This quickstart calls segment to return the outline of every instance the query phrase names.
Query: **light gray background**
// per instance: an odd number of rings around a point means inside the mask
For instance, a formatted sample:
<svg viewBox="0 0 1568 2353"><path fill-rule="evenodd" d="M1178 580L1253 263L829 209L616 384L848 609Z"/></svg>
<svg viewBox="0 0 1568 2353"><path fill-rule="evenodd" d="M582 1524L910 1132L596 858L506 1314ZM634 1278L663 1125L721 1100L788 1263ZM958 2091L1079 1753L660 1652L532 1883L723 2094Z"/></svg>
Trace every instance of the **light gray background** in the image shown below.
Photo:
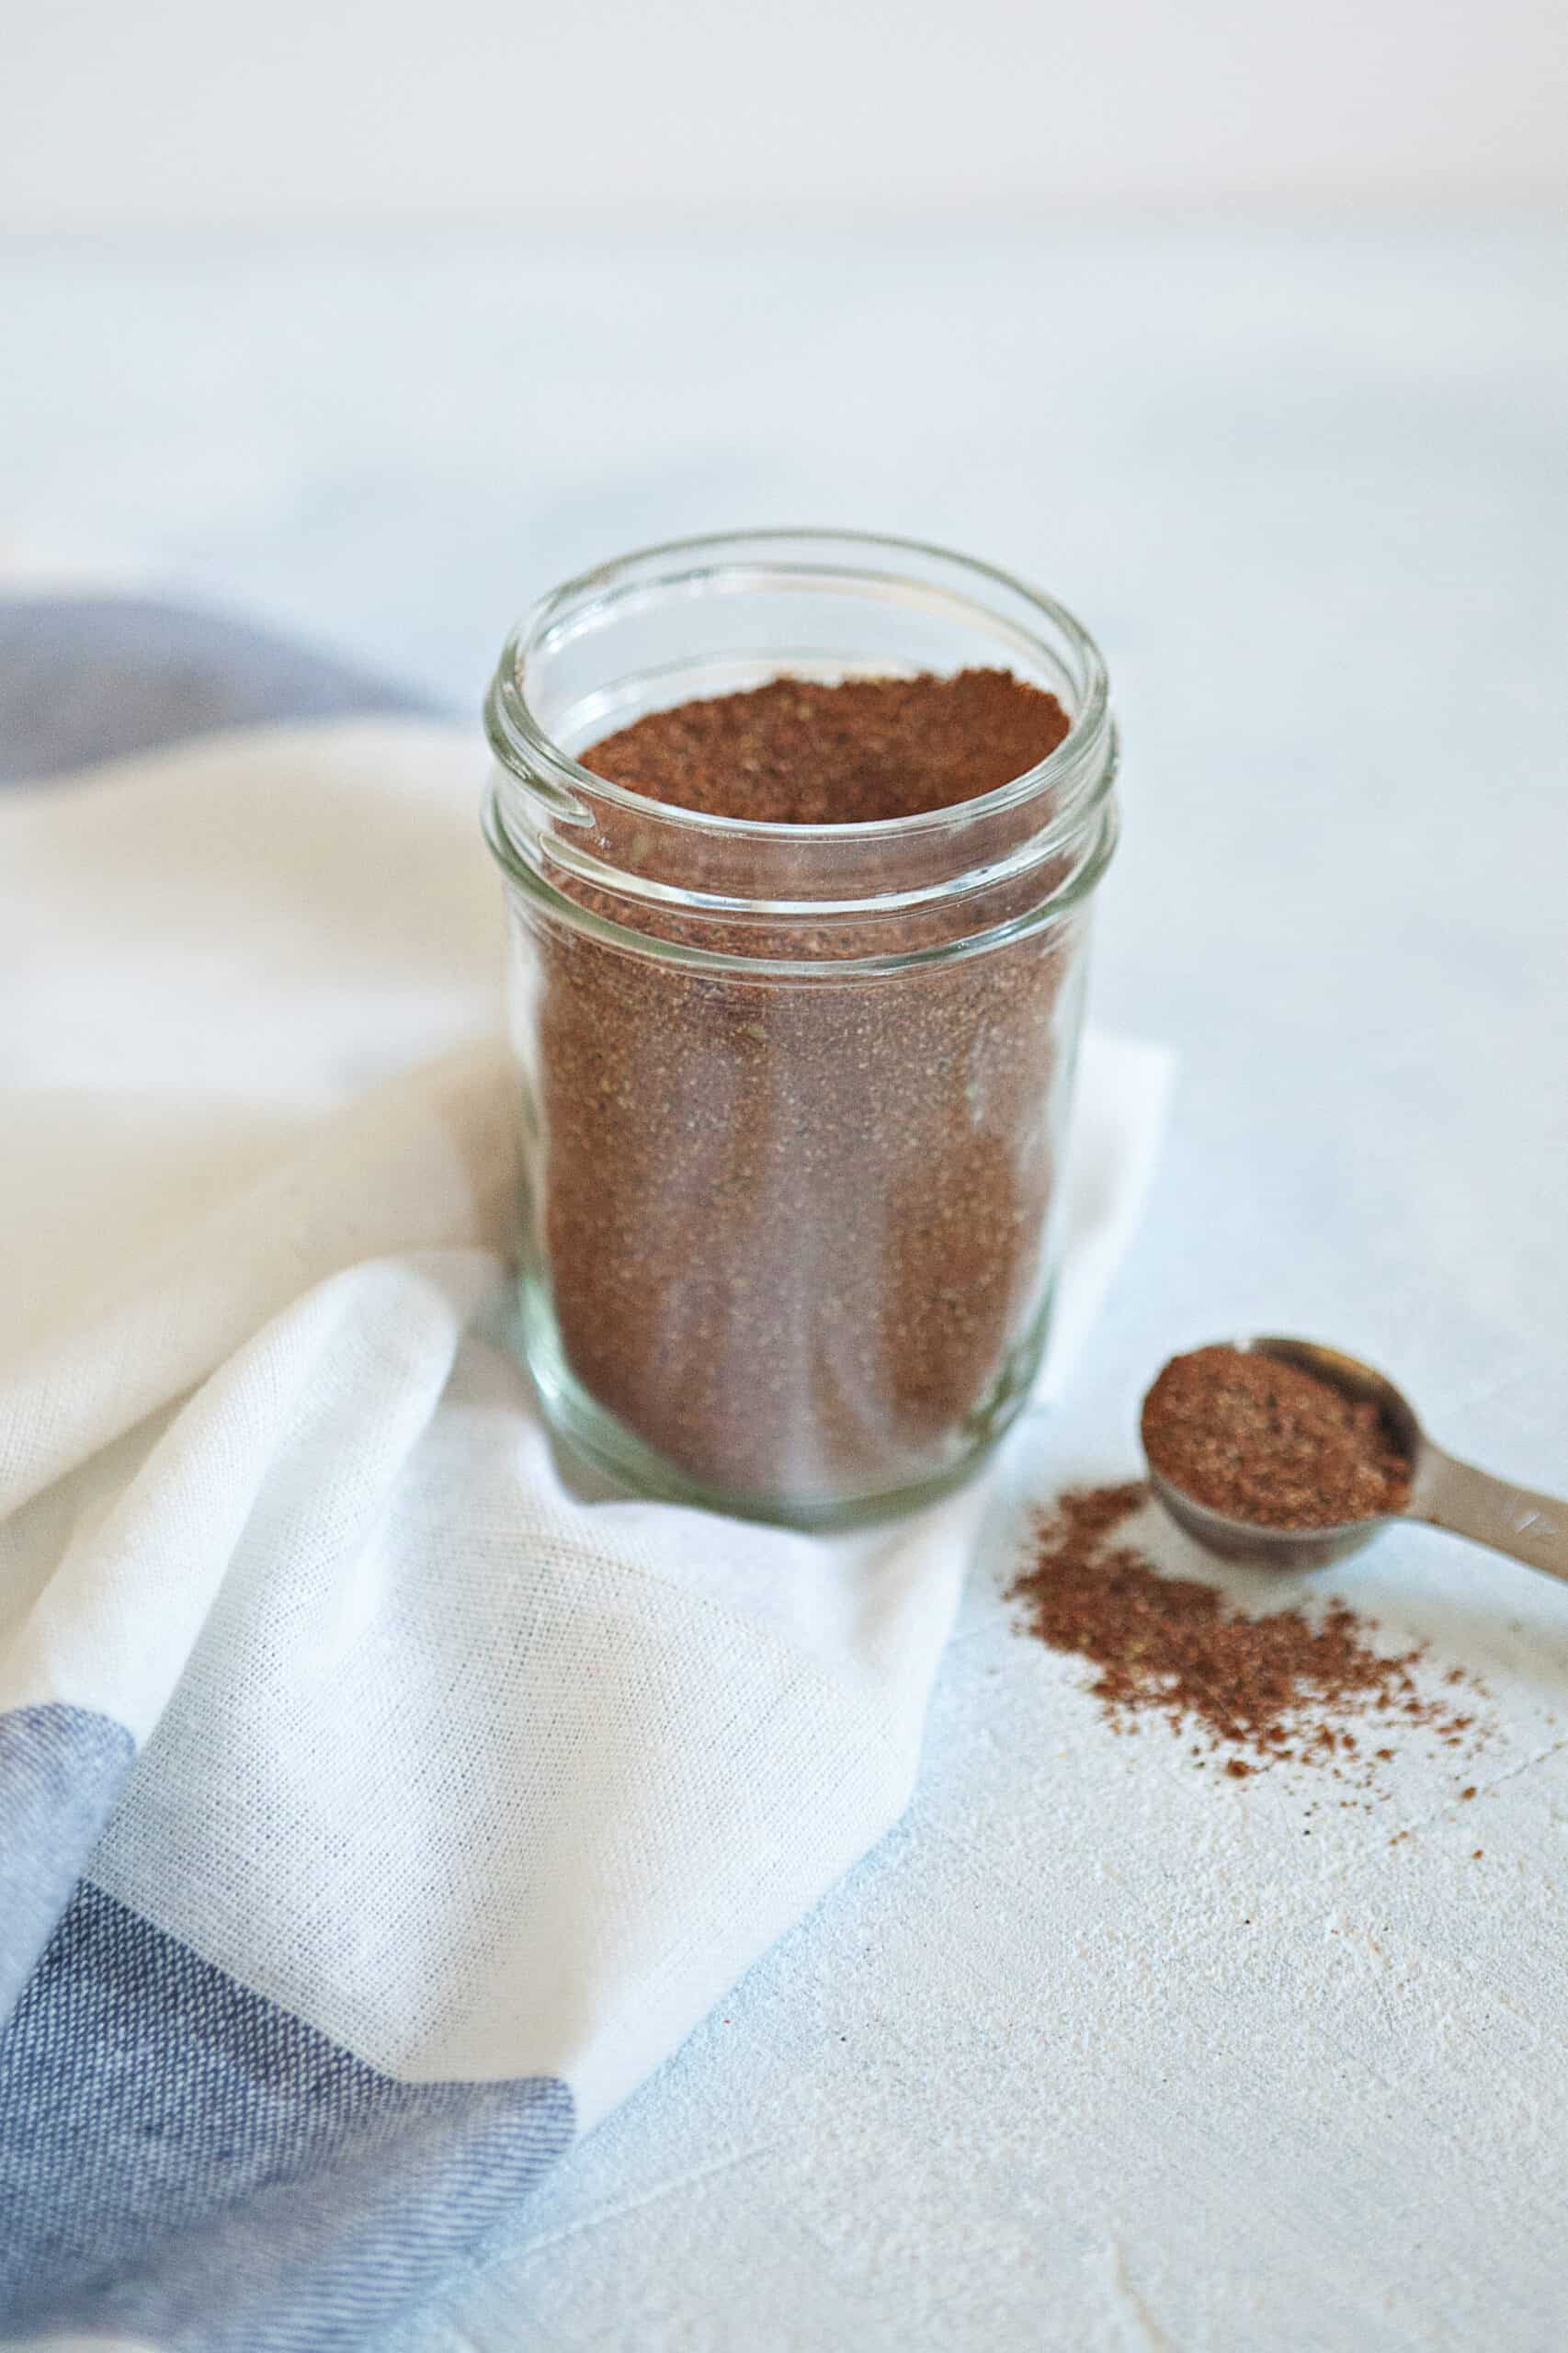
<svg viewBox="0 0 1568 2353"><path fill-rule="evenodd" d="M486 218L528 228L682 210L711 222L759 208L902 214L912 205L1034 211L1042 204L1385 196L1458 201L1568 192L1568 18L1557 0L279 0L242 11L206 0L12 2L0 12L0 231L114 233L150 222L182 229Z"/></svg>
<svg viewBox="0 0 1568 2353"><path fill-rule="evenodd" d="M1175 1043L1183 1073L1159 1195L1066 1410L1022 1433L937 1697L923 1787L910 1820L567 2166L493 2265L406 2345L832 2353L1180 2347L1556 2347L1563 2339L1560 2188L1568 2173L1568 1594L1429 1534L1388 1540L1341 1588L1491 1678L1497 1728L1463 1803L1453 1762L1412 1741L1370 1811L1285 1773L1220 1788L1162 1731L1119 1740L1101 1727L1070 1665L1014 1637L1001 1601L1017 1500L1086 1472L1127 1473L1139 1388L1169 1348L1256 1324L1328 1335L1402 1374L1444 1439L1533 1483L1568 1487L1565 812L1566 240L1544 216L1397 222L1346 216L1022 230L534 239L508 234L16 253L0 266L6 350L0 449L13 535L57 549L123 548L469 708L513 610L565 570L659 534L737 523L823 519L920 531L1014 564L1067 597L1106 645L1126 734L1126 848L1104 899L1097 1017Z"/></svg>

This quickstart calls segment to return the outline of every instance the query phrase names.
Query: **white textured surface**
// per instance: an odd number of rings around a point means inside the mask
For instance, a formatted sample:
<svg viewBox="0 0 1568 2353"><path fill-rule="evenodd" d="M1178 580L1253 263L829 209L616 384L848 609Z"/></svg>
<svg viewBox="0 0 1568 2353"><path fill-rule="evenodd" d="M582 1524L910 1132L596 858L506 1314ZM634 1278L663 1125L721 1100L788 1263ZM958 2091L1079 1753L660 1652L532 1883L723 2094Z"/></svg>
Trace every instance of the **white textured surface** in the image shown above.
<svg viewBox="0 0 1568 2353"><path fill-rule="evenodd" d="M1127 734L1127 840L1101 931L1098 1017L1171 1038L1185 1070L1161 1194L1069 1401L1014 1456L1019 1488L1129 1468L1137 1390L1169 1348L1256 1324L1320 1332L1385 1362L1411 1383L1438 1437L1537 1485L1568 1487L1564 850L1567 246L1544 225L1393 232L1343 222L1314 233L1087 233L1003 247L527 256L500 248L5 267L17 527L129 541L469 696L505 613L564 568L667 529L806 517L920 529L1015 563L1064 593L1105 642ZM1564 2330L1557 2191L1568 2167L1568 1594L1432 1534L1390 1540L1339 1582L1355 1599L1490 1675L1501 1725L1463 1804L1449 1768L1413 1744L1376 1812L1341 1811L1286 1775L1220 1789L1161 1732L1120 1742L1100 1728L1068 1665L1013 1638L997 1598L1009 1538L1006 1506L944 1667L914 1813L561 2174L490 2270L455 2291L429 2346L672 2353L1092 2353L1154 2348L1556 2348Z"/></svg>

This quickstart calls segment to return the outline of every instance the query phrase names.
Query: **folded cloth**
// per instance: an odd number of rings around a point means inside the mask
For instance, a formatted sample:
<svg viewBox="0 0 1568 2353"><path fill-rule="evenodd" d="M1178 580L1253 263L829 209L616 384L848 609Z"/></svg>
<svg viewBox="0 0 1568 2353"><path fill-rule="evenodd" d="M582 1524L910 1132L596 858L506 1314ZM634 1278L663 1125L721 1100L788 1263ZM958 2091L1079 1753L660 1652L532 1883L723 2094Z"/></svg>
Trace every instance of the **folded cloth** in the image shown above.
<svg viewBox="0 0 1568 2353"><path fill-rule="evenodd" d="M501 901L476 831L480 754L471 730L354 711L397 702L282 645L170 610L13 606L0 640L25 642L29 768L48 769L50 677L68 678L71 748L112 753L117 696L134 712L136 756L20 786L1 798L0 1283L6 1304L0 1465L0 2328L172 2347L321 2348L369 2342L481 2243L545 2167L668 2054L740 1973L893 1824L911 1795L926 1704L982 1506L975 1488L902 1525L830 1540L640 1501L585 1501L564 1486L520 1370L494 1335L506 1281L512 1082L495 1032ZM1068 1254L1047 1381L1059 1381L1136 1219L1158 1144L1169 1066L1159 1050L1090 1038L1068 1178ZM82 676L102 642L110 669L97 704Z"/></svg>

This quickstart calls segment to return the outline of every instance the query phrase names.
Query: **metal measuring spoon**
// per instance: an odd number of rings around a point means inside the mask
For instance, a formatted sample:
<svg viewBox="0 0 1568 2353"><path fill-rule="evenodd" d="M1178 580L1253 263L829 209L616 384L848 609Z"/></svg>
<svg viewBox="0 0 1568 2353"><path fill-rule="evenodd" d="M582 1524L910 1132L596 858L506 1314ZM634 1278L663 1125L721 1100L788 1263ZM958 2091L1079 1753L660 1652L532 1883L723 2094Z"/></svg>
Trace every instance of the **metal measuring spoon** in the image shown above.
<svg viewBox="0 0 1568 2353"><path fill-rule="evenodd" d="M1398 1518L1428 1523L1489 1547L1568 1582L1568 1501L1513 1484L1455 1459L1431 1442L1404 1395L1381 1374L1359 1360L1320 1344L1267 1335L1227 1344L1295 1365L1338 1389L1352 1401L1376 1404L1412 1469L1410 1497L1401 1512L1335 1526L1293 1529L1257 1525L1214 1511L1175 1486L1149 1463L1152 1489L1175 1520L1203 1547L1221 1558L1283 1572L1318 1569L1349 1557Z"/></svg>

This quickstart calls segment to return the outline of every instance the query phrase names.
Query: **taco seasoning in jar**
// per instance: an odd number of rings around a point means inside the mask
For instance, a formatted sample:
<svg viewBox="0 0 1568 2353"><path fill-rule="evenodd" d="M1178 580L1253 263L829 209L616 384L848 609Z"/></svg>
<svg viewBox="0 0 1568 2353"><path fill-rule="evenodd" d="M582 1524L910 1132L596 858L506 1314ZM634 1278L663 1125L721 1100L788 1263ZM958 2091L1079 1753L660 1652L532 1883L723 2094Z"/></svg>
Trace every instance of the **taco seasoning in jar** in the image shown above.
<svg viewBox="0 0 1568 2353"><path fill-rule="evenodd" d="M1098 652L1062 608L990 568L913 544L846 534L767 533L687 542L615 563L555 592L506 644L486 707L496 767L486 827L506 879L522 1154L518 1335L549 1416L563 1438L633 1489L809 1527L846 1524L920 1502L960 1480L994 1444L1028 1394L1045 1339L1056 1250L1055 1200L1080 1018L1089 900L1113 848L1115 739Z"/></svg>

